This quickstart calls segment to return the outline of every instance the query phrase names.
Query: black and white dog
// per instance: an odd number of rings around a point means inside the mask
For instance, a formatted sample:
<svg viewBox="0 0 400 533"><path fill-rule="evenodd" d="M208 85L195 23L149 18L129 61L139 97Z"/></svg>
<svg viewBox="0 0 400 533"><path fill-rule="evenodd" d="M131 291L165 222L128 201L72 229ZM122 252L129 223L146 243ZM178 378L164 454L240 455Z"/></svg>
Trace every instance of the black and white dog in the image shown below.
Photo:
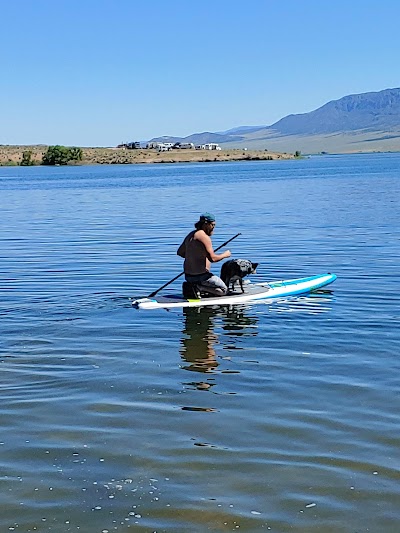
<svg viewBox="0 0 400 533"><path fill-rule="evenodd" d="M243 278L247 275L255 273L258 263L252 263L251 261L242 259L232 259L222 264L221 270L221 274L220 276L222 280L229 289L230 284L232 284L232 291L234 288L235 281L239 281L240 286L243 294L244 291L243 286Z"/></svg>

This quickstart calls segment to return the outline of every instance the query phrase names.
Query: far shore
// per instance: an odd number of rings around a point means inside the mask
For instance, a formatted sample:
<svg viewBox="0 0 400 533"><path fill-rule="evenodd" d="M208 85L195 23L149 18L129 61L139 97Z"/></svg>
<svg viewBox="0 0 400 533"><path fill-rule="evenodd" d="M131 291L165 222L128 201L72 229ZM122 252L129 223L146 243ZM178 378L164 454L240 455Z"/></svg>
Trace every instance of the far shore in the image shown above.
<svg viewBox="0 0 400 533"><path fill-rule="evenodd" d="M121 148L83 148L83 159L77 164L82 165L109 164L132 164L155 163L204 162L227 161L285 160L296 158L295 154L272 152L265 150L228 149L214 150L206 150L176 149L159 153L156 149L135 149L129 150ZM24 146L0 145L0 166L15 166L20 165L24 151L31 151L34 164L40 165L44 154L49 146L40 145Z"/></svg>

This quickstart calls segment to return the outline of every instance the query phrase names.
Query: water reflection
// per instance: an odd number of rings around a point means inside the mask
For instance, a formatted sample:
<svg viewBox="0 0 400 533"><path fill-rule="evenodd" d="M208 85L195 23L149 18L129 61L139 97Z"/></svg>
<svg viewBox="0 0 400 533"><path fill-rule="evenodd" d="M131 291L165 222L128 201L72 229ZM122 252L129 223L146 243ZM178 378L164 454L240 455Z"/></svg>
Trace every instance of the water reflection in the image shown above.
<svg viewBox="0 0 400 533"><path fill-rule="evenodd" d="M244 305L242 306L234 306L227 309L223 314L223 324L222 328L225 334L229 337L256 336L258 332L258 318L256 315L250 314L250 308Z"/></svg>
<svg viewBox="0 0 400 533"><path fill-rule="evenodd" d="M240 349L236 342L237 338L245 336L257 336L258 317L250 314L248 306L234 306L232 307L217 307L183 308L184 319L180 351L181 356L184 363L182 367L186 370L203 373L214 373L221 364L216 353L216 346L222 344L224 348L235 349ZM192 384L201 389L208 389L213 385L209 381ZM221 333L217 334L218 329Z"/></svg>
<svg viewBox="0 0 400 533"><path fill-rule="evenodd" d="M215 349L215 345L218 341L218 337L214 330L214 320L219 310L211 307L205 307L201 308L183 308L184 320L181 343L180 353L183 360L187 363L182 366L187 370L205 373L211 372L217 368L219 364L217 360Z"/></svg>

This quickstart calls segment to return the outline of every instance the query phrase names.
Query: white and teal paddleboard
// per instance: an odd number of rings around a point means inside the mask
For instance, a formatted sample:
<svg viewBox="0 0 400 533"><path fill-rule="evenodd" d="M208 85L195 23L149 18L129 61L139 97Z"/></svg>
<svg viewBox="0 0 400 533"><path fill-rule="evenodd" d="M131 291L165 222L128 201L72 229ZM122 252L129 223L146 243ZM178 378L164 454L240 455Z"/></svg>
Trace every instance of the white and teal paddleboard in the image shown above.
<svg viewBox="0 0 400 533"><path fill-rule="evenodd" d="M196 307L219 305L229 305L266 300L309 293L314 290L325 286L335 281L337 275L328 273L309 277L288 280L259 283L248 283L244 285L244 294L238 286L235 292L226 296L218 297L211 296L198 299L186 299L182 296L178 295L169 295L150 298L143 298L132 301L132 305L140 309L144 309Z"/></svg>

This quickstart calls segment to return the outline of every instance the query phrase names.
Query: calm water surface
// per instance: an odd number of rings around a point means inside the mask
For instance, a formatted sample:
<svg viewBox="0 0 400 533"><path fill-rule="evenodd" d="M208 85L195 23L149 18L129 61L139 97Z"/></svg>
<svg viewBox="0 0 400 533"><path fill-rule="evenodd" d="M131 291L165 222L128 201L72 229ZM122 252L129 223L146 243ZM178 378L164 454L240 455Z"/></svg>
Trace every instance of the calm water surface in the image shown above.
<svg viewBox="0 0 400 533"><path fill-rule="evenodd" d="M297 161L58 168L0 168L0 373L0 531L39 532L226 532L399 532L400 520L399 237L400 155L325 156ZM233 255L261 263L254 281L275 280L335 271L339 278L331 287L309 296L243 306L165 311L139 311L131 308L131 299L148 294L181 271L181 261L174 252L202 210L217 213L215 247L239 231L243 234L230 245ZM179 281L165 291L180 291Z"/></svg>

